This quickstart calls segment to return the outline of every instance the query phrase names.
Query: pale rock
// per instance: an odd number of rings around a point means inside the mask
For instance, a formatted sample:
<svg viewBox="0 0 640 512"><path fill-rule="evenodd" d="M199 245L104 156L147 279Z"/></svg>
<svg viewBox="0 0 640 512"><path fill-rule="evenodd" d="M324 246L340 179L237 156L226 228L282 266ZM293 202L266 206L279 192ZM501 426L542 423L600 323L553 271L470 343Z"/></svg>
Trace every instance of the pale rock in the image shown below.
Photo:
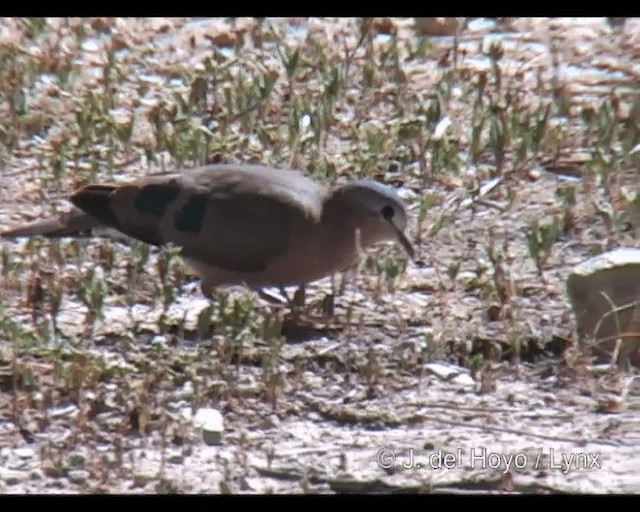
<svg viewBox="0 0 640 512"><path fill-rule="evenodd" d="M465 373L462 373L455 376L451 381L453 383L465 387L475 387L475 382L473 378L469 374Z"/></svg>
<svg viewBox="0 0 640 512"><path fill-rule="evenodd" d="M12 470L4 467L0 467L0 480L5 482L9 485L12 485L28 479L29 477L29 473L22 471Z"/></svg>
<svg viewBox="0 0 640 512"><path fill-rule="evenodd" d="M459 374L461 370L459 367L444 363L429 363L425 364L424 368L431 373L444 380L449 380L454 376Z"/></svg>
<svg viewBox="0 0 640 512"><path fill-rule="evenodd" d="M220 444L223 431L224 431L223 420L222 414L218 410L210 408L201 408L195 415L193 420L194 426L201 428L204 442L208 445L215 445Z"/></svg>
<svg viewBox="0 0 640 512"><path fill-rule="evenodd" d="M632 248L621 248L592 258L576 266L567 279L567 293L576 321L578 335L586 342L592 344L592 351L599 362L611 362L619 337L621 341L617 362L624 365L630 362L633 366L640 366L640 283L640 250Z"/></svg>
<svg viewBox="0 0 640 512"><path fill-rule="evenodd" d="M70 482L81 485L85 483L88 479L89 475L88 471L84 470L72 470L67 473L67 477Z"/></svg>
<svg viewBox="0 0 640 512"><path fill-rule="evenodd" d="M14 451L14 455L21 459L30 459L34 457L35 455L35 450L29 447L25 447L21 448L16 448Z"/></svg>
<svg viewBox="0 0 640 512"><path fill-rule="evenodd" d="M57 408L50 410L49 414L52 419L56 419L67 416L75 415L78 411L77 406L73 405L68 405L70 406L65 406Z"/></svg>

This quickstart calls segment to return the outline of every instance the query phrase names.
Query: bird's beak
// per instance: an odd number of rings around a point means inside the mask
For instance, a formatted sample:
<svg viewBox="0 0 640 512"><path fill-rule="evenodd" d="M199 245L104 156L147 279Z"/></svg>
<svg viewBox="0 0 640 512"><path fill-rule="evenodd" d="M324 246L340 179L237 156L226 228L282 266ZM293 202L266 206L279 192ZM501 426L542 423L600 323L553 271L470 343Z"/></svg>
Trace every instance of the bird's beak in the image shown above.
<svg viewBox="0 0 640 512"><path fill-rule="evenodd" d="M397 239L400 244L407 253L412 260L415 261L415 251L411 243L404 232L392 221L389 221L393 228L397 237Z"/></svg>

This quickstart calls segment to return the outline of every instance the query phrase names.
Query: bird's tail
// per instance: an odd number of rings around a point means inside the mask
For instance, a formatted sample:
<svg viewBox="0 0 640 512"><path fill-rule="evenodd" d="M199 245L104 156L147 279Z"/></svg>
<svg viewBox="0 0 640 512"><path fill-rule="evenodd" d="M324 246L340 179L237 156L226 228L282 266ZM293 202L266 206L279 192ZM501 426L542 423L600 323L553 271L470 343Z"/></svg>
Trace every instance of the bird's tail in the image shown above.
<svg viewBox="0 0 640 512"><path fill-rule="evenodd" d="M49 238L72 237L82 237L95 235L94 230L103 227L103 224L98 220L90 216L78 208L72 208L69 212L63 213L56 217L35 221L6 230L0 232L0 237L9 239L11 238L41 236Z"/></svg>

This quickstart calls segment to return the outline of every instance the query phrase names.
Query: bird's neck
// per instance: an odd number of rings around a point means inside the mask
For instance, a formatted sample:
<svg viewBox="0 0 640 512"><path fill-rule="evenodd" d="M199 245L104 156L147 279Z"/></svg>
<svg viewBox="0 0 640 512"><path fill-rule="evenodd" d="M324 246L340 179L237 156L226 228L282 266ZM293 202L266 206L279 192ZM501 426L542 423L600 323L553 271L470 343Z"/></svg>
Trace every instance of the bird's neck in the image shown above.
<svg viewBox="0 0 640 512"><path fill-rule="evenodd" d="M344 242L356 247L358 243L362 249L379 241L375 230L365 228L370 224L369 215L361 209L353 206L353 204L336 197L326 202L323 209L322 224L327 228L327 232L333 233L333 237L339 237Z"/></svg>

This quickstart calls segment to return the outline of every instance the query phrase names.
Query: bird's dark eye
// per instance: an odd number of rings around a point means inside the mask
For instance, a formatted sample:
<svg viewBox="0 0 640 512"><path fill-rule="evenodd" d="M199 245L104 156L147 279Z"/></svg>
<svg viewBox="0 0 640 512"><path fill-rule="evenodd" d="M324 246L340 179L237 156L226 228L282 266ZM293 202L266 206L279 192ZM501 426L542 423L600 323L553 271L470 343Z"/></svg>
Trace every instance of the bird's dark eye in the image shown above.
<svg viewBox="0 0 640 512"><path fill-rule="evenodd" d="M381 210L381 214L385 220L391 220L393 217L395 213L393 207L386 205L388 206L384 206Z"/></svg>

